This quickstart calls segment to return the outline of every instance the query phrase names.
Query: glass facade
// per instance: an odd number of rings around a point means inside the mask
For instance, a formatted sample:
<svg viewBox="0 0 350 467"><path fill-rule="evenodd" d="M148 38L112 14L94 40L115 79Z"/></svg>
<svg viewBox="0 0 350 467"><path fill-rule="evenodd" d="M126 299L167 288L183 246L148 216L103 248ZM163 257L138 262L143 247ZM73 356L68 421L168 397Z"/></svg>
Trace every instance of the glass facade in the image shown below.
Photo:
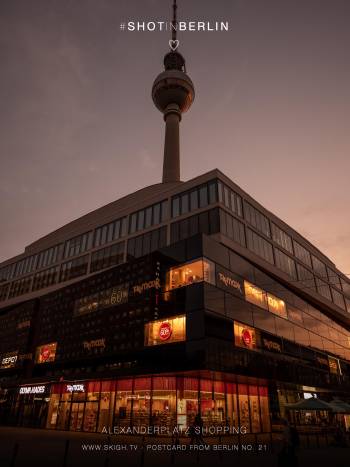
<svg viewBox="0 0 350 467"><path fill-rule="evenodd" d="M175 289L181 287L190 285L196 282L200 282L205 281L214 284L215 282L215 267L214 263L206 259L200 259L193 262L187 263L178 267L171 268L167 274L166 283L166 290L170 290Z"/></svg>
<svg viewBox="0 0 350 467"><path fill-rule="evenodd" d="M242 429L248 433L258 433L269 432L271 428L268 392L267 386L262 385L240 384L203 378L172 375L156 375L152 376L134 377L105 381L83 381L70 384L56 384L52 386L47 416L46 427L52 429L92 432L101 432L115 427L162 427L167 429L166 434L171 434L174 428L186 429L193 423L197 413L202 417L204 431L207 427L207 434L215 434L216 427L230 427L237 430Z"/></svg>
<svg viewBox="0 0 350 467"><path fill-rule="evenodd" d="M214 180L207 183L194 188L193 189L176 196L172 198L172 219L177 217L207 206L216 203L218 198L217 191L217 181Z"/></svg>
<svg viewBox="0 0 350 467"><path fill-rule="evenodd" d="M129 234L133 234L139 231L146 229L164 222L167 218L168 214L168 201L163 201L131 214L129 217Z"/></svg>
<svg viewBox="0 0 350 467"><path fill-rule="evenodd" d="M186 315L176 316L176 317L153 321L149 323L145 324L145 333L144 331L145 345L146 347L150 346L180 342L186 340Z"/></svg>
<svg viewBox="0 0 350 467"><path fill-rule="evenodd" d="M161 227L161 228L153 230L144 234L132 238L128 240L127 249L127 259L138 258L142 256L146 255L162 247L166 246L167 227Z"/></svg>
<svg viewBox="0 0 350 467"><path fill-rule="evenodd" d="M102 246L103 245L118 240L123 237L127 234L127 219L128 218L124 217L97 228L94 234L94 247Z"/></svg>
<svg viewBox="0 0 350 467"><path fill-rule="evenodd" d="M64 259L76 256L89 250L92 248L93 236L93 231L91 231L75 237L67 241L66 241L64 249Z"/></svg>
<svg viewBox="0 0 350 467"><path fill-rule="evenodd" d="M95 272L113 266L121 264L124 260L124 251L125 243L121 241L120 243L114 244L110 246L96 251L92 253L91 258L91 262L90 271Z"/></svg>
<svg viewBox="0 0 350 467"><path fill-rule="evenodd" d="M246 229L247 241L247 247L252 251L265 260L270 263L274 264L273 248L270 242L269 242L259 235L250 229L248 228Z"/></svg>
<svg viewBox="0 0 350 467"><path fill-rule="evenodd" d="M87 273L88 265L88 255L83 256L70 261L66 262L61 265L60 276L60 282L66 281L71 279L85 275Z"/></svg>

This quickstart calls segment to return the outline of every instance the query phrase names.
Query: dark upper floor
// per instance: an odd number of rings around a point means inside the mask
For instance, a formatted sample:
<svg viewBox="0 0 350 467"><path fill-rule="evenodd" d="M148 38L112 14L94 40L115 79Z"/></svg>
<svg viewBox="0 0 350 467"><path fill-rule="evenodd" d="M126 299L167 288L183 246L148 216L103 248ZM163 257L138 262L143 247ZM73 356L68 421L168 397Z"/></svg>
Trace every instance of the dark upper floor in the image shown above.
<svg viewBox="0 0 350 467"><path fill-rule="evenodd" d="M158 184L136 192L88 214L72 222L28 246L23 254L2 264L0 270L0 308L40 296L103 270L124 262L132 256L138 257L192 235L201 232L210 235L240 254L318 301L321 306L328 309L345 322L349 322L350 310L350 281L326 256L290 227L264 208L218 170L214 170L189 181L170 184Z"/></svg>

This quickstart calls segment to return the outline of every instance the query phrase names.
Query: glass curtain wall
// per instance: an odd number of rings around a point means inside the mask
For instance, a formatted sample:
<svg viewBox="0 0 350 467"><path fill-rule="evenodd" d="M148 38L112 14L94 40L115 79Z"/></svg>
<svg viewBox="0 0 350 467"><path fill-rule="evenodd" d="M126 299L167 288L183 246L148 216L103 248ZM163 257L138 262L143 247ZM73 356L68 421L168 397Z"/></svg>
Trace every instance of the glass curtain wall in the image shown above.
<svg viewBox="0 0 350 467"><path fill-rule="evenodd" d="M90 432L107 432L115 426L122 427L166 427L169 433L177 426L181 429L186 429L195 422L195 418L199 413L204 427L229 426L238 429L244 427L248 433L261 433L270 431L270 417L267 387L206 379L194 377L172 376L153 376L151 377L140 377L110 381L95 381L79 384L68 385L63 383L54 385L51 394L46 427L53 429Z"/></svg>

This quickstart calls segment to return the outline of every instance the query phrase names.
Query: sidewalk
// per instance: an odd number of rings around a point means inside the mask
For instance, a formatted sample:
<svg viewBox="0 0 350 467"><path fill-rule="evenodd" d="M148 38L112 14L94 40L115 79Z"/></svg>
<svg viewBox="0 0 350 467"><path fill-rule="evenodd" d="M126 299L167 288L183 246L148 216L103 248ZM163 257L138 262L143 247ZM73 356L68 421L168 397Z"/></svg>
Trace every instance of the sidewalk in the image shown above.
<svg viewBox="0 0 350 467"><path fill-rule="evenodd" d="M234 445L227 439L220 444L218 438L208 441L208 448L190 447L188 438L180 439L180 446L175 449L168 438L145 437L143 450L141 437L110 437L94 434L7 427L0 427L0 467L116 467L123 466L144 467L185 466L218 467L224 466L251 467L278 467L277 452L265 452L253 453L248 450L242 452L216 450L222 448L223 443L228 449ZM330 447L318 449L301 449L298 453L298 467L350 467L350 449Z"/></svg>

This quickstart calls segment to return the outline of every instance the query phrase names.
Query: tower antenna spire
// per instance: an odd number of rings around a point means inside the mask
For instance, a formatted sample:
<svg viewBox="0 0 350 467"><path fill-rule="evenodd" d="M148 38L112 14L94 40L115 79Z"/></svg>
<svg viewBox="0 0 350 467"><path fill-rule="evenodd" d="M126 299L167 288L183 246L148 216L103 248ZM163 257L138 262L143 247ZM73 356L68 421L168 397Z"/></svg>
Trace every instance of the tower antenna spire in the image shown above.
<svg viewBox="0 0 350 467"><path fill-rule="evenodd" d="M177 24L178 26L177 19L177 4L176 0L173 0L173 10L172 29L172 40L175 41L176 41L177 37Z"/></svg>

